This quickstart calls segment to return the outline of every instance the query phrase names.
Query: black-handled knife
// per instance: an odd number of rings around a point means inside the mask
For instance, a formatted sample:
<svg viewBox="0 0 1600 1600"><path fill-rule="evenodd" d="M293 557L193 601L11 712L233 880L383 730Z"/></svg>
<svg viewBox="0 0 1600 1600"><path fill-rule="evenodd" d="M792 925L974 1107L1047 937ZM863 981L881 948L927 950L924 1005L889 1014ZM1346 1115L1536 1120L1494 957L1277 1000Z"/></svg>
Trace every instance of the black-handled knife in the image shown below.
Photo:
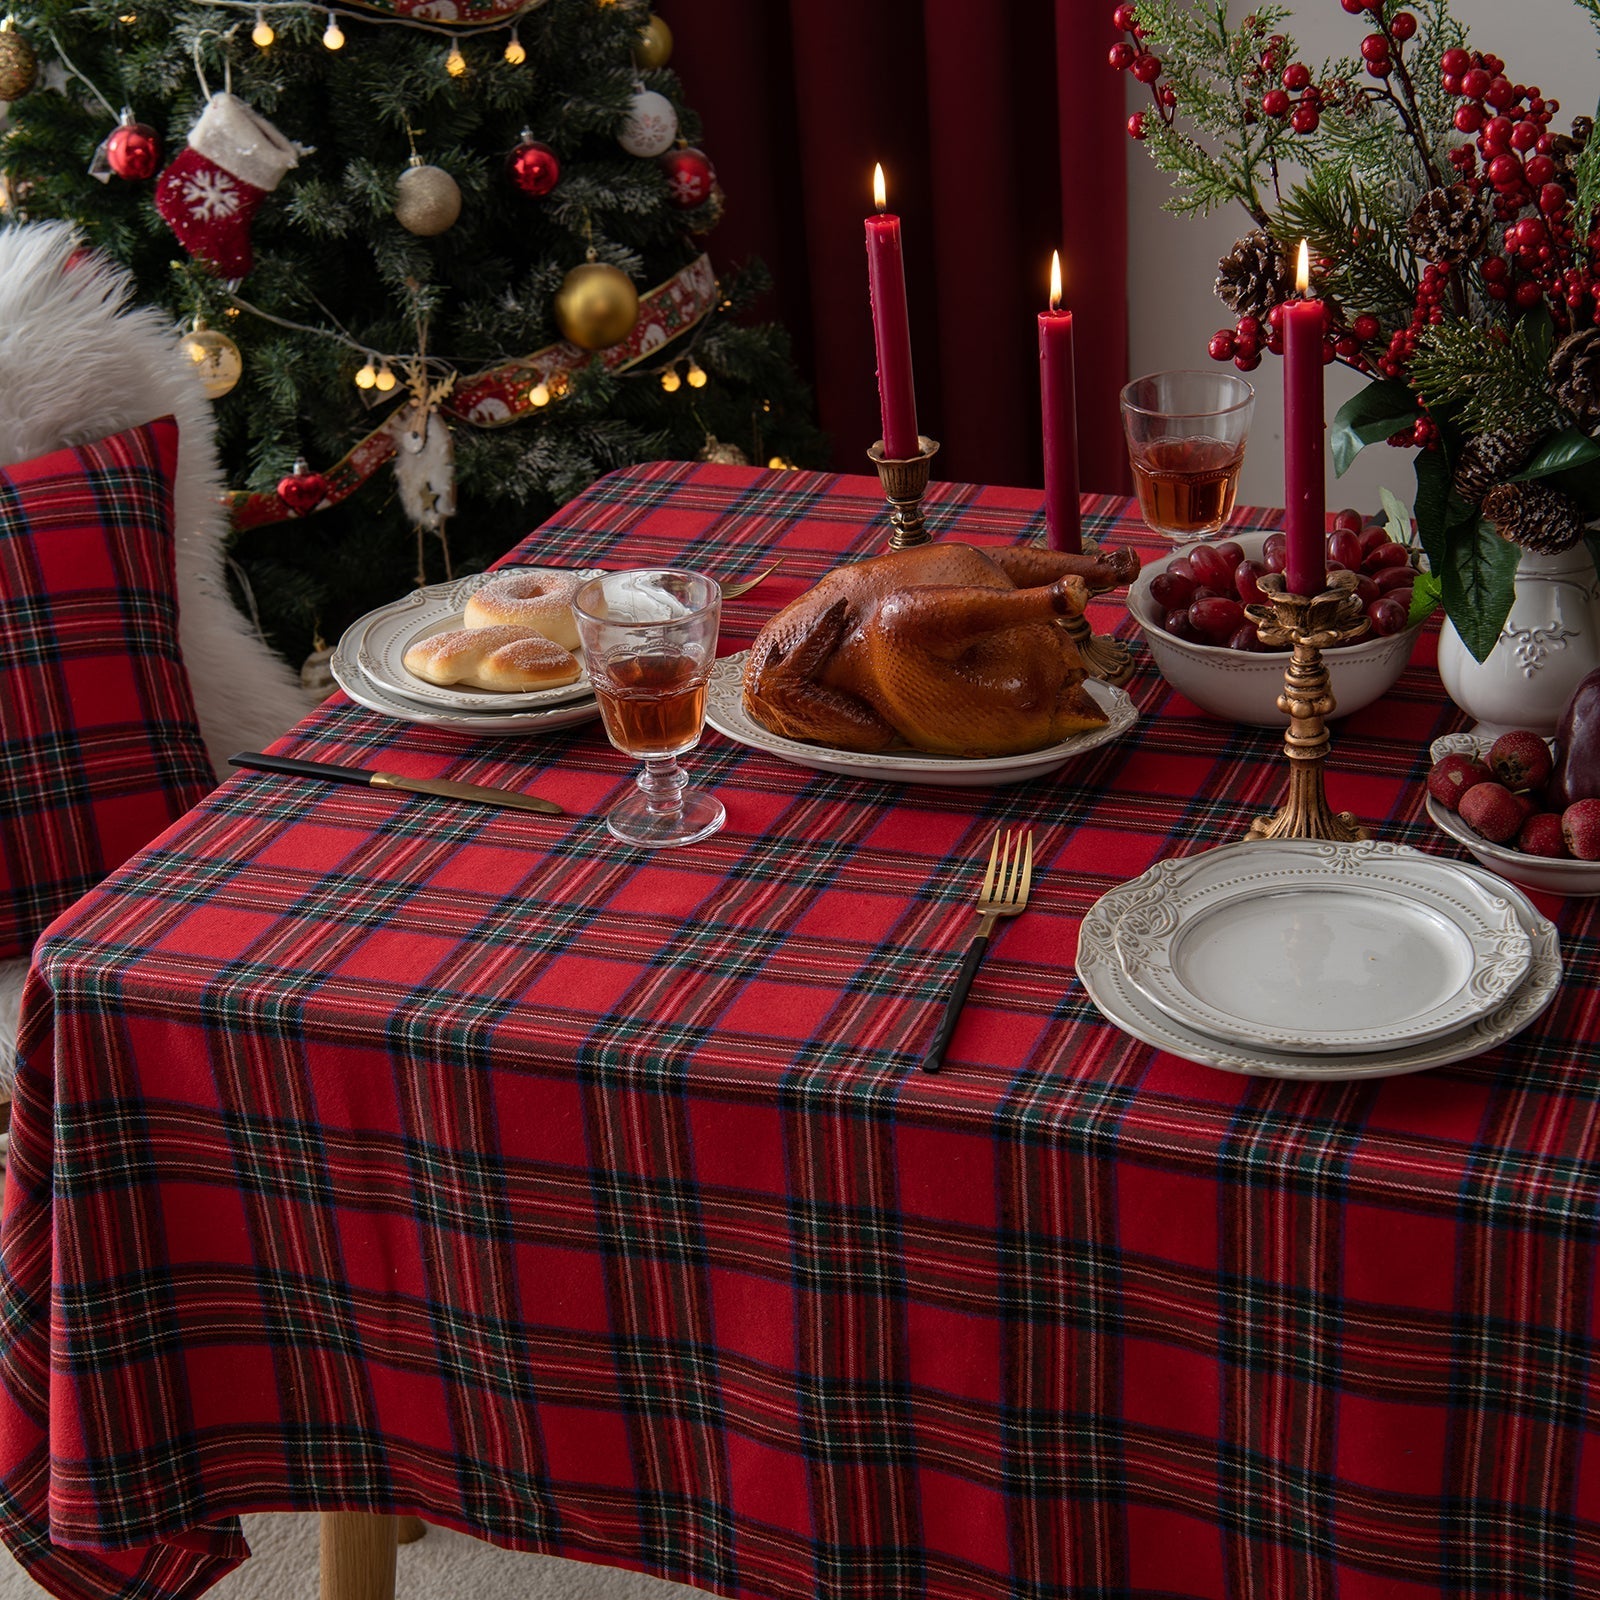
<svg viewBox="0 0 1600 1600"><path fill-rule="evenodd" d="M337 764L303 760L260 753L244 752L229 757L230 765L246 769L462 800L474 803L557 816L565 814L562 807L549 800L496 787L442 779L414 777Z"/></svg>

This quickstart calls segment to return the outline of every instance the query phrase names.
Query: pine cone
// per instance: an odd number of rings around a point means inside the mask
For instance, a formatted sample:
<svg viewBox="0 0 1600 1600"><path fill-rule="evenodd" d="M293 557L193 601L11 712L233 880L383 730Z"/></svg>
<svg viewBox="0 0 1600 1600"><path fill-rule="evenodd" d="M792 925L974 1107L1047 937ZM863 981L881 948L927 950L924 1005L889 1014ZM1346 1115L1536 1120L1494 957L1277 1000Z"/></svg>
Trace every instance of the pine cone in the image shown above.
<svg viewBox="0 0 1600 1600"><path fill-rule="evenodd" d="M1562 491L1541 481L1503 483L1490 490L1483 500L1482 511L1496 526L1502 536L1525 549L1546 554L1561 552L1575 545L1583 535L1584 521L1582 510L1574 500Z"/></svg>
<svg viewBox="0 0 1600 1600"><path fill-rule="evenodd" d="M1504 430L1470 436L1464 445L1452 484L1455 493L1468 504L1478 506L1489 491L1515 473L1528 459L1538 437L1538 433L1516 430Z"/></svg>
<svg viewBox="0 0 1600 1600"><path fill-rule="evenodd" d="M1252 315L1264 319L1274 307L1294 293L1293 279L1287 258L1281 246L1263 230L1257 228L1241 238L1220 262L1215 288L1216 296L1239 316Z"/></svg>
<svg viewBox="0 0 1600 1600"><path fill-rule="evenodd" d="M1425 193L1409 219L1408 232L1414 247L1426 260L1452 266L1475 257L1486 240L1491 221L1486 200L1467 186L1459 183L1446 187L1434 188Z"/></svg>
<svg viewBox="0 0 1600 1600"><path fill-rule="evenodd" d="M1587 433L1600 424L1600 329L1589 327L1570 333L1557 345L1549 364L1549 380L1554 398L1566 413Z"/></svg>
<svg viewBox="0 0 1600 1600"><path fill-rule="evenodd" d="M1545 152L1557 167L1555 179L1570 189L1574 187L1573 167L1593 131L1593 119L1579 116L1573 120L1571 134L1551 133L1541 143L1547 146Z"/></svg>

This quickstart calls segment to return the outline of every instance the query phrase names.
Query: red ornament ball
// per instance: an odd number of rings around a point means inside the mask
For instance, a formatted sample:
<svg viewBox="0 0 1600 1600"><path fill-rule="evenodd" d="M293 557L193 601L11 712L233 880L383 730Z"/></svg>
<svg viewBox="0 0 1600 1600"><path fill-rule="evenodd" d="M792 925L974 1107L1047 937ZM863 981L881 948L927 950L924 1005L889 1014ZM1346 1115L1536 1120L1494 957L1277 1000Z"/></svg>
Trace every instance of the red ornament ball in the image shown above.
<svg viewBox="0 0 1600 1600"><path fill-rule="evenodd" d="M1319 125L1320 118L1318 110L1313 106L1302 103L1295 108L1290 119L1291 125L1296 133L1309 134L1315 132Z"/></svg>
<svg viewBox="0 0 1600 1600"><path fill-rule="evenodd" d="M1416 34L1418 25L1416 16L1409 12L1402 11L1395 14L1390 23L1390 31L1396 39L1403 41L1409 40Z"/></svg>
<svg viewBox="0 0 1600 1600"><path fill-rule="evenodd" d="M1117 6L1112 15L1113 25L1121 31L1131 31L1137 21L1136 8L1133 4L1125 3Z"/></svg>
<svg viewBox="0 0 1600 1600"><path fill-rule="evenodd" d="M1154 54L1146 52L1138 56L1133 63L1131 69L1132 75L1141 83L1150 84L1155 82L1162 70L1162 62Z"/></svg>
<svg viewBox="0 0 1600 1600"><path fill-rule="evenodd" d="M525 136L510 156L508 166L512 182L520 192L532 198L541 198L549 194L559 182L561 171L560 161L554 150L540 141Z"/></svg>
<svg viewBox="0 0 1600 1600"><path fill-rule="evenodd" d="M280 480L277 489L278 498L297 516L305 515L316 509L326 497L328 492L327 478L322 473L310 471L303 460L298 460L293 472Z"/></svg>
<svg viewBox="0 0 1600 1600"><path fill-rule="evenodd" d="M1234 332L1228 329L1221 329L1212 335L1208 345L1208 349L1211 359L1218 361L1230 360L1236 352L1236 338Z"/></svg>
<svg viewBox="0 0 1600 1600"><path fill-rule="evenodd" d="M1136 140L1142 140L1146 137L1145 122L1145 116L1143 112L1136 112L1127 119L1126 127L1130 137Z"/></svg>
<svg viewBox="0 0 1600 1600"><path fill-rule="evenodd" d="M1288 115L1291 107L1290 95L1285 89L1275 88L1263 94L1261 103L1263 112L1270 116L1281 117Z"/></svg>
<svg viewBox="0 0 1600 1600"><path fill-rule="evenodd" d="M106 161L115 175L129 181L141 181L153 177L160 167L161 147L157 132L148 125L137 122L124 122L115 129L106 140Z"/></svg>
<svg viewBox="0 0 1600 1600"><path fill-rule="evenodd" d="M703 151L691 146L667 151L658 158L658 164L669 182L669 203L679 209L694 209L704 204L709 197L716 182L716 175L712 164Z"/></svg>
<svg viewBox="0 0 1600 1600"><path fill-rule="evenodd" d="M1110 47L1108 59L1111 66L1119 70L1124 70L1130 66L1137 57L1138 52L1132 44L1124 40Z"/></svg>

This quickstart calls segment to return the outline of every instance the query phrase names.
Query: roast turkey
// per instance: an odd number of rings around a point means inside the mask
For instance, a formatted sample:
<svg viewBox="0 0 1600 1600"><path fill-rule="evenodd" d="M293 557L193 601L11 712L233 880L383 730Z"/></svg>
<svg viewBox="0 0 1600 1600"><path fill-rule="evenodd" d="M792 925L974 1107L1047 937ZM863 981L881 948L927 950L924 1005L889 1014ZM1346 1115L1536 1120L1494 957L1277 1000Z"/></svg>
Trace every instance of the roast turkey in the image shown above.
<svg viewBox="0 0 1600 1600"><path fill-rule="evenodd" d="M1085 689L1082 661L1058 619L1082 611L1089 595L1128 581L1138 572L1138 557L1128 549L1088 556L1025 548L935 543L871 558L836 569L770 619L754 640L743 675L743 704L755 721L780 736L846 750L873 752L903 747L948 756L983 757L1025 753L1106 723L1106 716Z"/></svg>

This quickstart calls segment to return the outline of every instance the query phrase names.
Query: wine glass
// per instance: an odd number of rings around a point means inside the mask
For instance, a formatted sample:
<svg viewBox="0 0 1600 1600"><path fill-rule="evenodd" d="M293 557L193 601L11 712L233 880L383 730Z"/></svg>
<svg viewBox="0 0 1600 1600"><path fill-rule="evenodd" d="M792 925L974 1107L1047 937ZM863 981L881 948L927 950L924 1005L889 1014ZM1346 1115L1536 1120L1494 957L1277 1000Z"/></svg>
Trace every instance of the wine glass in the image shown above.
<svg viewBox="0 0 1600 1600"><path fill-rule="evenodd" d="M1135 485L1144 521L1152 530L1182 543L1218 531L1233 510L1255 399L1253 386L1230 374L1201 370L1180 370L1149 375L1130 382L1121 391L1121 408Z"/></svg>
<svg viewBox="0 0 1600 1600"><path fill-rule="evenodd" d="M609 739L617 749L644 762L635 790L614 806L605 819L610 833L624 842L651 848L687 845L711 835L725 824L725 808L710 792L690 787L677 758L699 743L719 626L721 591L714 579L673 568L608 572L581 585L572 603L584 657Z"/></svg>

